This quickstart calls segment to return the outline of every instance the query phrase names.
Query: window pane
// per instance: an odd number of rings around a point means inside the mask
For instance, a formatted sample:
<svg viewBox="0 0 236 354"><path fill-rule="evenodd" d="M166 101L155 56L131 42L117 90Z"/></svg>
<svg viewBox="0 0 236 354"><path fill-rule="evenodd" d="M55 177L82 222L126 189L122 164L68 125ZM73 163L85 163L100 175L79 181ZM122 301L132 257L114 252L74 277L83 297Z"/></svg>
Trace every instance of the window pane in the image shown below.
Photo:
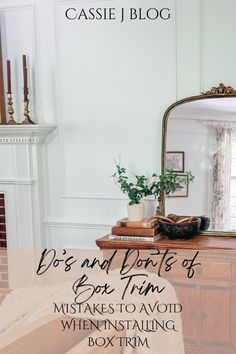
<svg viewBox="0 0 236 354"><path fill-rule="evenodd" d="M232 198L236 198L236 179L232 179L231 182L231 188L230 197Z"/></svg>
<svg viewBox="0 0 236 354"><path fill-rule="evenodd" d="M232 159L231 170L231 174L232 176L236 176L236 159Z"/></svg>
<svg viewBox="0 0 236 354"><path fill-rule="evenodd" d="M231 172L231 176L236 176L236 142L233 142L232 145L232 157Z"/></svg>
<svg viewBox="0 0 236 354"><path fill-rule="evenodd" d="M231 220L230 229L232 231L236 231L236 216L234 219L232 216Z"/></svg>
<svg viewBox="0 0 236 354"><path fill-rule="evenodd" d="M230 201L230 211L232 216L236 216L236 198L231 198Z"/></svg>
<svg viewBox="0 0 236 354"><path fill-rule="evenodd" d="M231 177L233 179L231 179L230 204L230 229L232 230L236 230L236 177L236 141L233 141L232 144L232 150Z"/></svg>

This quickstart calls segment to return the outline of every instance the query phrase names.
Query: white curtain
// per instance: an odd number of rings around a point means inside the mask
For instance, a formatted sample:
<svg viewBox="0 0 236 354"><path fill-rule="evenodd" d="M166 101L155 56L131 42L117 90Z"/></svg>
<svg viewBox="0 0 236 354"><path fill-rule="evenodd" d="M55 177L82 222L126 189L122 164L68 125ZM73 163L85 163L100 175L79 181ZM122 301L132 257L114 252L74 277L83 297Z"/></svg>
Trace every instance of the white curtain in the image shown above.
<svg viewBox="0 0 236 354"><path fill-rule="evenodd" d="M213 155L212 195L212 203L211 228L213 230L218 230L225 231L230 229L230 187L231 169L232 147L232 128L230 123L217 122L211 125L211 129L213 133L214 144L215 146L215 151Z"/></svg>

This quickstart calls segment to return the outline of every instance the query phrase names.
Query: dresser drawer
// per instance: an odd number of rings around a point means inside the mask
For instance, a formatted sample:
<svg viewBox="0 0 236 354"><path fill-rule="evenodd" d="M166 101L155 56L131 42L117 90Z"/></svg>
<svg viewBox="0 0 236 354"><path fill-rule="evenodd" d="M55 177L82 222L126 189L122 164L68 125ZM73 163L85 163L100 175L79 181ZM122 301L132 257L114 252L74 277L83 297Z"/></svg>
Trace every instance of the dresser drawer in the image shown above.
<svg viewBox="0 0 236 354"><path fill-rule="evenodd" d="M220 281L232 281L232 265L230 261L221 262L213 260L209 261L198 260L202 265L197 265L193 268L194 270L194 274L191 280L211 280L215 282ZM163 275L163 277L175 279L187 279L187 274L188 270L184 268L180 261L179 264L176 264L172 271Z"/></svg>
<svg viewBox="0 0 236 354"><path fill-rule="evenodd" d="M210 262L203 261L202 263L201 261L201 265L196 271L196 276L199 278L204 279L224 281L231 281L232 279L232 267L231 262L227 262L209 261Z"/></svg>

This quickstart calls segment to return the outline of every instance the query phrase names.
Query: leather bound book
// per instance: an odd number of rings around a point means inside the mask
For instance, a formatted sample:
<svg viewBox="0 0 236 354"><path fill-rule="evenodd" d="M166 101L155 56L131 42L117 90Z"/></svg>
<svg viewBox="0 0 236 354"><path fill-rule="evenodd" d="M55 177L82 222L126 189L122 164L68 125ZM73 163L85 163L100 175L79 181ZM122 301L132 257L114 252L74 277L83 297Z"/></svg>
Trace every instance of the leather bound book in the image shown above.
<svg viewBox="0 0 236 354"><path fill-rule="evenodd" d="M112 235L129 236L143 236L148 237L148 236L152 237L157 235L159 233L158 230L159 227L158 226L153 228L136 228L117 226L113 226L111 232L112 230Z"/></svg>
<svg viewBox="0 0 236 354"><path fill-rule="evenodd" d="M117 221L117 226L127 227L132 228L153 228L158 225L158 220L156 216L152 217L146 218L140 221L131 221L127 218L123 218L123 219Z"/></svg>

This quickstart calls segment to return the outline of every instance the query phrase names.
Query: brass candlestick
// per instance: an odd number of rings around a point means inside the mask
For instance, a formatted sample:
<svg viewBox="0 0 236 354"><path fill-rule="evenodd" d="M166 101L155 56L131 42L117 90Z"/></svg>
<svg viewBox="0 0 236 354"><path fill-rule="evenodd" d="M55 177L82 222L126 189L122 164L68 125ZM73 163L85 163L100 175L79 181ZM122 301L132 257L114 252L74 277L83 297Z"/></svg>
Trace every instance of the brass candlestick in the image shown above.
<svg viewBox="0 0 236 354"><path fill-rule="evenodd" d="M28 97L25 97L24 102L24 114L25 118L21 124L26 125L30 125L35 124L31 119L29 115L29 101Z"/></svg>
<svg viewBox="0 0 236 354"><path fill-rule="evenodd" d="M14 115L13 103L12 98L12 94L8 94L8 109L9 119L7 123L9 125L15 125L19 124L14 120L13 113Z"/></svg>

